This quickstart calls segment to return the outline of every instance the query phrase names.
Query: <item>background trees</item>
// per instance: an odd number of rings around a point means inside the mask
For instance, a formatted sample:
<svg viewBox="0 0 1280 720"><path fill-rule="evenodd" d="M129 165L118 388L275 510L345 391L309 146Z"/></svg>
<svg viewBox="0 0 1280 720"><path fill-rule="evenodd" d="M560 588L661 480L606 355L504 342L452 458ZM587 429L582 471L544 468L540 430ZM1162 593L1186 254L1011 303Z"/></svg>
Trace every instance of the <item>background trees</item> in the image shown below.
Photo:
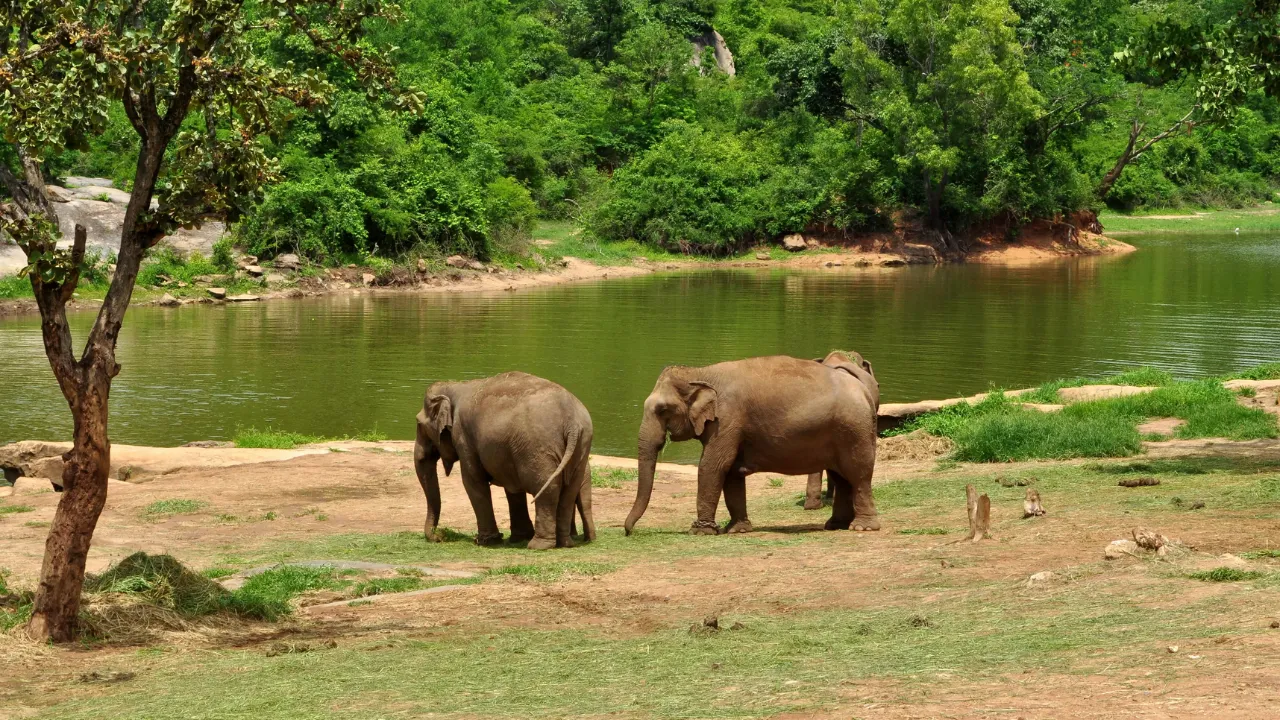
<svg viewBox="0 0 1280 720"><path fill-rule="evenodd" d="M1118 0L854 0L843 4L802 0L408 0L400 23L370 27L371 37L396 49L390 56L400 75L425 91L424 113L403 118L371 101L353 75L336 75L333 102L316 112L296 115L263 145L283 178L235 229L240 243L257 255L297 249L320 261L367 253L498 253L525 234L533 217L580 219L604 239L635 238L688 250L716 251L806 228L836 232L884 226L896 214L917 215L948 237L984 221L1018 222L1105 203L1117 208L1203 204L1236 205L1272 199L1280 169L1280 107L1275 99L1275 2L1248 0L1125 2ZM88 151L56 154L48 167L130 180L129 122L121 109L110 107ZM724 36L737 61L734 78L692 63L692 39L713 27ZM265 61L323 70L290 43L273 42L262 48ZM701 173L723 178L726 185L676 193ZM1135 151L1166 133L1137 158L1123 156L1136 123Z"/></svg>

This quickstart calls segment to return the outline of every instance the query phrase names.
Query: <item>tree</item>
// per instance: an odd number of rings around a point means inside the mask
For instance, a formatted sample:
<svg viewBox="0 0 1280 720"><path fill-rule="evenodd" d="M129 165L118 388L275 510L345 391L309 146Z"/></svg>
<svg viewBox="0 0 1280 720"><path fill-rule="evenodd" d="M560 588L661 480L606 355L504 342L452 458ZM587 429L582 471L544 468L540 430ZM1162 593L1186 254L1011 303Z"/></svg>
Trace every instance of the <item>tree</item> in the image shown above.
<svg viewBox="0 0 1280 720"><path fill-rule="evenodd" d="M361 36L370 18L395 18L396 8L376 0L105 0L9 0L3 4L6 26L0 37L0 123L4 136L0 176L9 197L0 205L0 228L20 245L28 257L27 273L40 311L47 358L73 416L73 449L64 456L63 493L50 529L28 632L34 637L66 642L74 637L87 554L106 497L109 466L108 400L112 379L122 370L114 357L117 339L144 254L171 231L216 216L236 217L278 173L258 141L287 118L289 109L320 106L331 89L320 71L270 66L260 54L273 42L306 47L335 67L349 68L371 95L394 88L392 67ZM88 138L103 131L111 103L120 102L138 139L138 153L114 277L81 356L77 359L65 310L79 280L86 242L85 228L77 227L70 249L59 248L57 224L45 177L46 156L67 147L85 147ZM421 104L416 93L394 94L398 106Z"/></svg>

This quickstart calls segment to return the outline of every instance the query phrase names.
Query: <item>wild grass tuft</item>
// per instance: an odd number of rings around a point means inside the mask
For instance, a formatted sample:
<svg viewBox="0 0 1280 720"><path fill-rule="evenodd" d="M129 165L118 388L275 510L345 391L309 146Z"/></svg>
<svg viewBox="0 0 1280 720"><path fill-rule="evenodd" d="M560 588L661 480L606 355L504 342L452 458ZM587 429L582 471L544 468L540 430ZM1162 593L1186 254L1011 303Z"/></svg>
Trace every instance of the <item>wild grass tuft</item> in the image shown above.
<svg viewBox="0 0 1280 720"><path fill-rule="evenodd" d="M331 567L282 566L264 571L247 579L244 585L227 598L224 608L241 616L267 620L274 620L292 613L291 600L308 591L326 589L339 589L351 585L350 581L342 579L337 571Z"/></svg>
<svg viewBox="0 0 1280 720"><path fill-rule="evenodd" d="M36 508L26 505L16 505L0 504L0 518L5 515L31 512Z"/></svg>
<svg viewBox="0 0 1280 720"><path fill-rule="evenodd" d="M1226 379L1269 380L1280 379L1280 362L1273 362L1247 369L1235 374L1227 376Z"/></svg>
<svg viewBox="0 0 1280 720"><path fill-rule="evenodd" d="M600 488L620 489L623 482L635 482L638 478L638 471L634 469L611 467L602 467L592 466L591 471L591 482L593 487Z"/></svg>
<svg viewBox="0 0 1280 720"><path fill-rule="evenodd" d="M928 528L911 528L901 529L897 531L898 534L911 535L944 535L949 534L949 530L945 528L935 527Z"/></svg>
<svg viewBox="0 0 1280 720"><path fill-rule="evenodd" d="M955 441L954 460L977 462L1002 462L1035 459L1065 459L1079 457L1123 457L1138 453L1142 441L1135 427L1148 417L1177 417L1188 422L1176 432L1181 438L1226 437L1235 440L1277 437L1276 417L1260 410L1239 405L1233 393L1213 379L1165 385L1145 394L1072 404L1053 414L1020 407L1026 396L1015 400L997 391L977 404L960 403L915 419L894 433L904 433L920 429ZM1143 382L1155 382L1161 378L1144 370Z"/></svg>
<svg viewBox="0 0 1280 720"><path fill-rule="evenodd" d="M1263 549L1242 553L1241 556L1249 559L1280 559L1280 549Z"/></svg>
<svg viewBox="0 0 1280 720"><path fill-rule="evenodd" d="M552 582L567 576L577 576L594 577L612 572L616 569L616 565L604 563L578 562L556 562L543 564L515 564L489 570L487 574L493 576L513 576L540 582Z"/></svg>
<svg viewBox="0 0 1280 720"><path fill-rule="evenodd" d="M195 513L207 506L207 502L189 499L167 499L153 502L144 508L143 514L147 516L163 516Z"/></svg>
<svg viewBox="0 0 1280 720"><path fill-rule="evenodd" d="M1188 577L1198 580L1210 582L1235 582L1262 578L1265 574L1258 571L1244 570L1228 567L1219 567L1208 571L1190 573Z"/></svg>
<svg viewBox="0 0 1280 720"><path fill-rule="evenodd" d="M260 430L255 427L237 429L233 438L233 444L238 448L281 449L288 450L304 445L332 442L352 441L379 442L387 440L389 436L375 429L344 437L327 437L276 429L269 426Z"/></svg>
<svg viewBox="0 0 1280 720"><path fill-rule="evenodd" d="M359 598L383 594L388 594L404 592L420 589L424 586L424 581L419 577L405 576L390 578L376 578L356 584L352 592L353 596Z"/></svg>

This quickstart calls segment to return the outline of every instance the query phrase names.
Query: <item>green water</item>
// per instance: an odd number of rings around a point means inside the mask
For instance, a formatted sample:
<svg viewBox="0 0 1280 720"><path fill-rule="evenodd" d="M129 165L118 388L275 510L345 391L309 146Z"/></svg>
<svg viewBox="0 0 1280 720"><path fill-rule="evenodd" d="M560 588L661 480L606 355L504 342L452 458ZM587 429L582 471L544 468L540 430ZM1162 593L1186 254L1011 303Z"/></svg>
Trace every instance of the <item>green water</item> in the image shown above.
<svg viewBox="0 0 1280 720"><path fill-rule="evenodd" d="M752 270L689 272L486 295L356 295L219 307L130 309L120 343L121 374L113 387L111 436L115 442L164 445L230 437L239 426L270 426L313 434L343 435L375 428L392 438L410 439L425 386L438 379L468 379L517 368L552 379L576 393L593 413L598 453L634 455L640 406L664 364L704 364L766 353L818 358L832 348L859 349L873 362L885 402L948 397L1000 386L1020 387L1063 376L1106 373L1146 363L1186 377L1220 373L1280 358L1280 237L1139 237L1140 251L1121 258L1085 259L1029 268L958 266L798 271ZM67 438L70 418L43 356L37 318L0 320L0 441ZM668 447L667 460L696 458L697 443ZM81 314L74 321L80 331L93 319Z"/></svg>

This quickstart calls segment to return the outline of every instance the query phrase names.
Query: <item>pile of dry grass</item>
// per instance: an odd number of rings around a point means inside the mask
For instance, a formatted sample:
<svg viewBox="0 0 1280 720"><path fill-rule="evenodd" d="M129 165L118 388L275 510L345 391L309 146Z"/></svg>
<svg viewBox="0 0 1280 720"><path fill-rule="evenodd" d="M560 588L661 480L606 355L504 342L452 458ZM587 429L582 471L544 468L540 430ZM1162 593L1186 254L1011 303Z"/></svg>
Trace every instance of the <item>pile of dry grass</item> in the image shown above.
<svg viewBox="0 0 1280 720"><path fill-rule="evenodd" d="M955 445L949 438L933 435L923 430L917 430L906 434L880 438L877 445L877 461L883 462L906 461L911 462L933 460L948 454L954 450Z"/></svg>

